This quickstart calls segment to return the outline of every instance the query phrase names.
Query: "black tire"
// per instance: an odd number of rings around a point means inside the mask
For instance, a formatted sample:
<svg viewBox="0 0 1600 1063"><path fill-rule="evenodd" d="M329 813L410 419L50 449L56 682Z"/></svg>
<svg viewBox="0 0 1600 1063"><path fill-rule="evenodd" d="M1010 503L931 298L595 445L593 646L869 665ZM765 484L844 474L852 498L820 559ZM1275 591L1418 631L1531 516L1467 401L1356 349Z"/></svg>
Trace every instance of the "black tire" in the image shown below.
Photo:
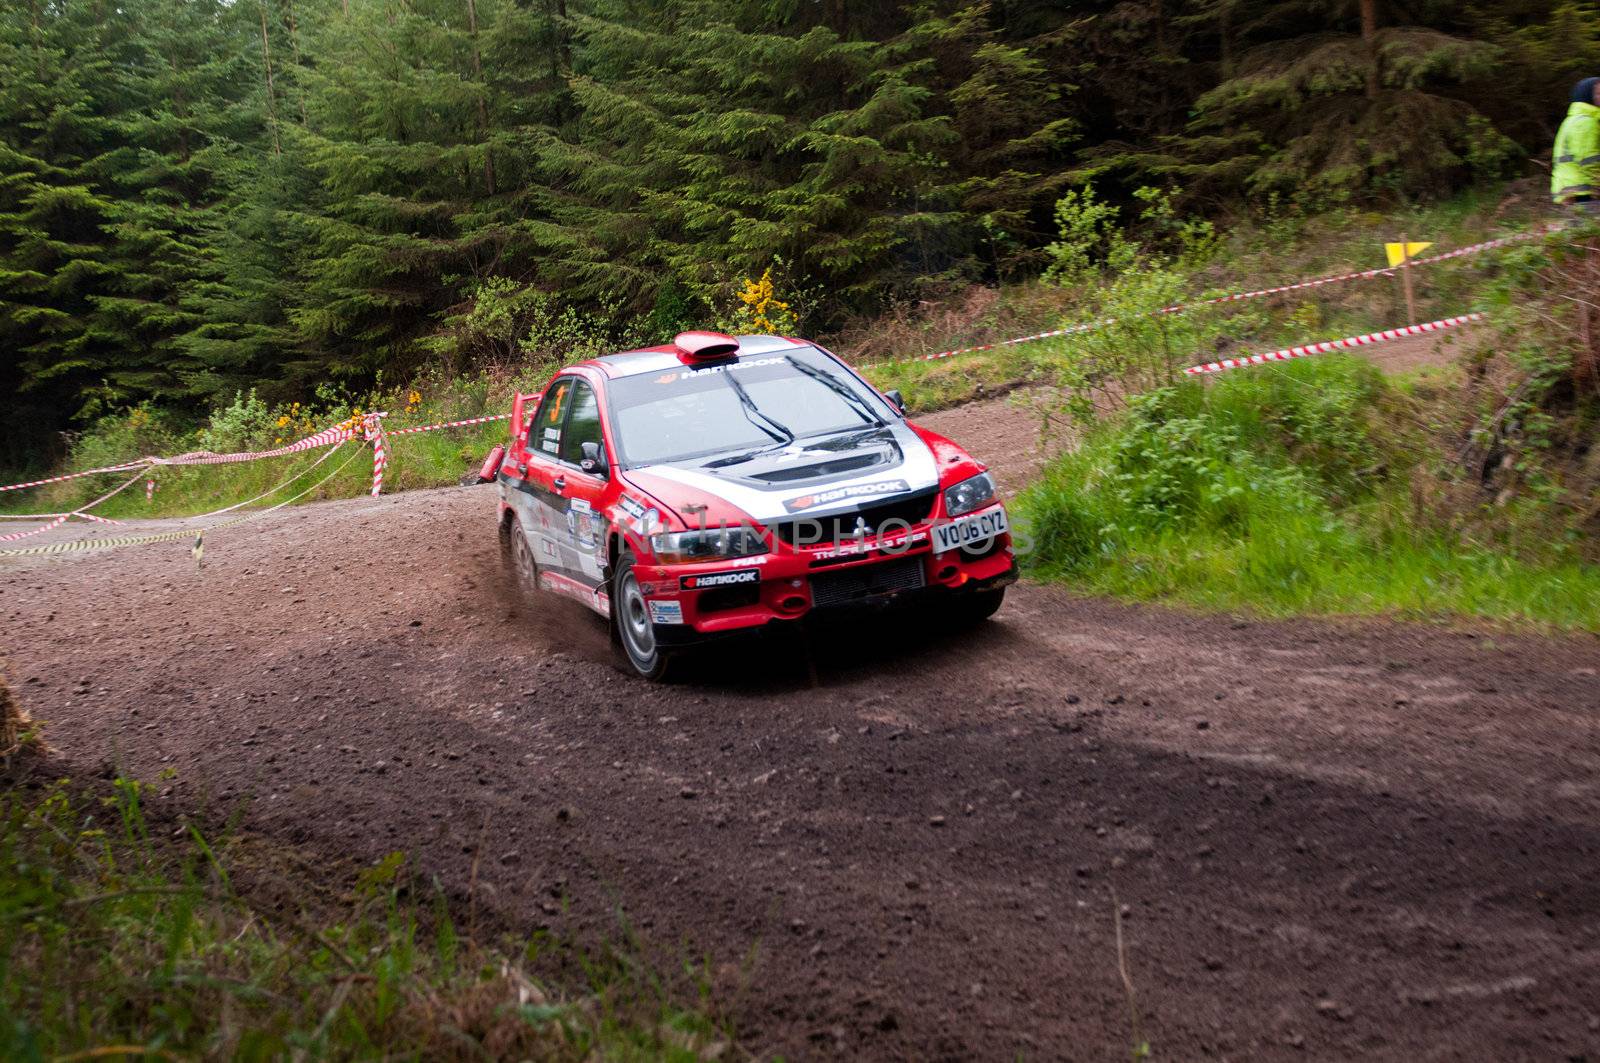
<svg viewBox="0 0 1600 1063"><path fill-rule="evenodd" d="M538 568L532 547L517 518L513 517L507 524L502 539L503 554L524 594L531 594L538 590Z"/></svg>
<svg viewBox="0 0 1600 1063"><path fill-rule="evenodd" d="M673 655L656 641L647 603L634 572L635 559L631 551L624 551L617 561L611 580L611 617L613 640L619 651L619 655L633 673L649 681L664 681L671 667Z"/></svg>
<svg viewBox="0 0 1600 1063"><path fill-rule="evenodd" d="M987 620L997 612L1003 603L1005 595L1005 587L998 589L961 593L950 612L951 619L958 625L964 627L974 626Z"/></svg>

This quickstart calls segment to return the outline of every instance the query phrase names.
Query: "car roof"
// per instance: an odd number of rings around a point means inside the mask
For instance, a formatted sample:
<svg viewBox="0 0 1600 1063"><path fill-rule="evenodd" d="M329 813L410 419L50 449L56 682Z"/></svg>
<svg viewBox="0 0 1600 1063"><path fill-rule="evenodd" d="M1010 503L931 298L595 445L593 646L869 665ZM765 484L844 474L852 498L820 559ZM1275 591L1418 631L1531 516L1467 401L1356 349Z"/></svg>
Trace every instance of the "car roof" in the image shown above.
<svg viewBox="0 0 1600 1063"><path fill-rule="evenodd" d="M680 349L672 343L607 355L587 360L577 364L598 369L612 379L678 368L695 362L688 361ZM746 335L737 337L740 345L736 357L717 361L737 361L778 351L808 348L812 345L803 340L769 335Z"/></svg>

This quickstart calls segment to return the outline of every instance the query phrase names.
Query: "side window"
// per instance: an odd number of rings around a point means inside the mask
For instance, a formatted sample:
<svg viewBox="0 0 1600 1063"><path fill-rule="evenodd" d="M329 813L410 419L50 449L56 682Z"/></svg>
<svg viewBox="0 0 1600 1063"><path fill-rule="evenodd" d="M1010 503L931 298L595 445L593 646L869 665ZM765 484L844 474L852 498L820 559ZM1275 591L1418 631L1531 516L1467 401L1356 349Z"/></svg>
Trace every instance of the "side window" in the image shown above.
<svg viewBox="0 0 1600 1063"><path fill-rule="evenodd" d="M529 430L528 444L531 449L553 457L559 455L562 421L567 412L567 398L574 382L569 376L557 380L547 391Z"/></svg>
<svg viewBox="0 0 1600 1063"><path fill-rule="evenodd" d="M597 397L593 388L585 382L576 380L570 398L570 409L561 443L560 460L576 465L583 459L582 445L589 442L600 443L603 438Z"/></svg>

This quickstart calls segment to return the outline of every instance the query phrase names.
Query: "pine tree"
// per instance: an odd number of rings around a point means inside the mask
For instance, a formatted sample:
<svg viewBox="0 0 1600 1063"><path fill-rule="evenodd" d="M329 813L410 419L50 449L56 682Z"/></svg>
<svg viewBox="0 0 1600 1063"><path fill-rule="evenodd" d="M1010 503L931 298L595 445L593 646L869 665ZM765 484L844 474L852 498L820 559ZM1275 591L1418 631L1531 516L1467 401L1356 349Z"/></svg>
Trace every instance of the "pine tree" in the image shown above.
<svg viewBox="0 0 1600 1063"><path fill-rule="evenodd" d="M1484 79L1495 69L1496 48L1425 25L1386 25L1387 7L1374 0L1268 0L1259 4L1214 4L1212 15L1227 14L1245 45L1230 76L1194 100L1195 118L1185 139L1174 144L1173 163L1151 165L1156 172L1177 173L1196 183L1215 182L1256 193L1283 192L1311 203L1356 194L1415 195L1448 191L1478 168L1494 168L1514 149L1466 100L1441 90Z"/></svg>
<svg viewBox="0 0 1600 1063"><path fill-rule="evenodd" d="M1547 159L1554 133L1566 111L1570 89L1578 80L1600 73L1600 5L1584 0L1515 0L1472 11L1471 35L1499 46L1504 52L1494 76L1497 91L1478 94L1473 101L1495 127L1531 150L1535 157Z"/></svg>
<svg viewBox="0 0 1600 1063"><path fill-rule="evenodd" d="M580 137L545 155L555 184L574 193L574 205L551 236L564 274L556 279L592 297L620 297L644 308L668 277L705 296L738 275L759 276L764 268L781 259L793 276L822 287L829 308L855 305L937 262L929 256L956 219L956 189L936 157L954 138L948 121L924 113L930 91L913 83L878 42L845 40L824 25L795 34L727 21L723 9L698 0L639 6L615 0L578 19L575 92L581 111Z"/></svg>
<svg viewBox="0 0 1600 1063"><path fill-rule="evenodd" d="M286 136L284 149L313 177L317 188L308 205L283 212L283 221L302 241L294 270L303 282L290 320L304 350L315 351L315 366L340 375L369 374L384 366L404 370L421 356L420 339L476 280L498 273L524 274L532 269L534 245L530 230L542 195L529 185L529 158L559 109L563 92L542 49L556 45L547 17L506 0L371 0L325 14L315 31L316 61L301 72L307 91L307 123Z"/></svg>
<svg viewBox="0 0 1600 1063"><path fill-rule="evenodd" d="M969 238L983 241L991 266L1016 268L1029 261L1050 234L1049 212L1069 176L1065 165L1081 124L1068 110L1076 86L1066 75L1074 57L1068 48L1082 22L1053 11L1041 19L1024 18L1013 10L999 11L987 0L957 0L947 4L917 4L911 9L912 23L893 43L898 54L918 63L917 79L937 93L927 110L949 116L956 135L942 155L958 183L962 230Z"/></svg>
<svg viewBox="0 0 1600 1063"><path fill-rule="evenodd" d="M99 160L100 183L113 197L106 229L115 238L117 269L112 292L94 299L100 317L114 322L124 337L124 364L115 376L128 396L175 398L215 391L205 366L194 358L187 337L206 323L194 304L193 292L216 275L214 239L227 188L222 174L235 165L241 141L254 135L257 117L246 102L249 70L243 59L250 37L232 5L206 0L174 4L167 0L137 0L125 7L137 19L140 65L123 73L120 94L132 105L115 122L119 146Z"/></svg>
<svg viewBox="0 0 1600 1063"><path fill-rule="evenodd" d="M59 412L88 413L123 396L114 374L121 364L123 334L97 310L96 298L111 295L116 275L115 239L107 229L116 204L96 182L96 170L105 153L116 146L116 120L122 105L112 90L119 67L130 63L128 16L109 3L50 6L39 1L0 8L0 69L8 74L0 84L0 353L0 387L18 398L0 424L10 464L20 464L18 449L36 443L41 425L60 426Z"/></svg>

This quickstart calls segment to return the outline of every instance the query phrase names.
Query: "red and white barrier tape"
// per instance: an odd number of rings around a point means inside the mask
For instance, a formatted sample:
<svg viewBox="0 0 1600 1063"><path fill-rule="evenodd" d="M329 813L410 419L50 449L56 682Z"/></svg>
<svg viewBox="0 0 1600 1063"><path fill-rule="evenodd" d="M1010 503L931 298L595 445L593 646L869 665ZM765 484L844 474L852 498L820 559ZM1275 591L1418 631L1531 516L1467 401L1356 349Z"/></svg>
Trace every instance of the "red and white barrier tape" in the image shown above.
<svg viewBox="0 0 1600 1063"><path fill-rule="evenodd" d="M70 518L71 513L62 514L43 526L23 531L0 536L0 542L10 542L45 532L60 526Z"/></svg>
<svg viewBox="0 0 1600 1063"><path fill-rule="evenodd" d="M101 517L90 513L79 511L73 511L64 513L58 512L35 514L0 514L0 520L49 520L59 517L79 517L94 522L112 524L122 524L122 521Z"/></svg>
<svg viewBox="0 0 1600 1063"><path fill-rule="evenodd" d="M108 500L138 481L145 474L141 471L131 478L112 490L74 511L60 514L44 526L0 537L0 542L9 542L43 533L60 526L73 517L80 517L88 521L109 524L120 524L121 522L93 515L85 511Z"/></svg>
<svg viewBox="0 0 1600 1063"><path fill-rule="evenodd" d="M1186 368L1184 372L1191 375L1214 373L1234 368L1263 364L1270 361L1283 361L1338 350L1377 344L1409 336L1436 332L1481 320L1486 316L1481 311L1444 319L1346 338L1287 348L1275 351L1238 358L1231 358Z"/></svg>
<svg viewBox="0 0 1600 1063"><path fill-rule="evenodd" d="M204 535L242 524L281 509L315 491L341 472L361 451L357 449L325 477L296 494L270 507L249 512L241 516L197 529L187 529L147 535L69 540L28 548L0 550L0 558L56 554L69 552L106 549L123 546L176 541L194 538L197 560ZM312 466L279 485L281 487L305 474L338 449L337 444ZM214 511L223 514L229 510ZM189 520L212 515L206 514Z"/></svg>
<svg viewBox="0 0 1600 1063"><path fill-rule="evenodd" d="M1210 298L1163 308L1151 314L1176 314L1198 307L1260 298L1291 291L1307 289L1348 281L1395 275L1401 266L1385 267L1333 275L1267 288ZM977 346L903 358L894 358L856 365L854 369L860 370L904 362L919 362L937 360L1108 327L1115 324L1117 319L1108 318L1082 324ZM1475 254L1548 235L1561 229L1560 225L1550 225L1526 232L1483 242L1436 255L1409 260L1412 267L1428 265Z"/></svg>
<svg viewBox="0 0 1600 1063"><path fill-rule="evenodd" d="M490 415L417 427L410 427L401 429L387 430L387 435L394 436L432 431L440 429L487 423L509 419L513 415L508 414Z"/></svg>
<svg viewBox="0 0 1600 1063"><path fill-rule="evenodd" d="M1403 266L1390 266L1313 279L1275 287L1205 299L1189 304L1181 304L1163 309L1161 313L1177 313L1198 306L1213 305L1268 296L1285 292L1312 288L1352 280L1369 279L1381 276L1394 276ZM1562 227L1553 225L1523 233L1488 241L1432 256L1410 259L1409 266L1415 267L1433 264L1545 236Z"/></svg>
<svg viewBox="0 0 1600 1063"><path fill-rule="evenodd" d="M93 475L114 472L127 471L144 467L146 461L142 459L140 461L119 465L76 472L32 481L0 486L0 492L9 491L45 485Z"/></svg>
<svg viewBox="0 0 1600 1063"><path fill-rule="evenodd" d="M132 462L8 485L0 485L0 492L46 485L98 474L127 471L165 465L172 466L235 463L285 455L348 440L354 437L353 429L343 426L333 426L290 445L263 451L218 454L211 452L191 452L171 457L148 456Z"/></svg>
<svg viewBox="0 0 1600 1063"><path fill-rule="evenodd" d="M145 464L156 466L178 466L235 463L281 456L349 440L354 437L353 429L344 425L336 425L291 444L263 451L241 452L222 454L210 452L191 452L172 457L150 457L143 460Z"/></svg>

